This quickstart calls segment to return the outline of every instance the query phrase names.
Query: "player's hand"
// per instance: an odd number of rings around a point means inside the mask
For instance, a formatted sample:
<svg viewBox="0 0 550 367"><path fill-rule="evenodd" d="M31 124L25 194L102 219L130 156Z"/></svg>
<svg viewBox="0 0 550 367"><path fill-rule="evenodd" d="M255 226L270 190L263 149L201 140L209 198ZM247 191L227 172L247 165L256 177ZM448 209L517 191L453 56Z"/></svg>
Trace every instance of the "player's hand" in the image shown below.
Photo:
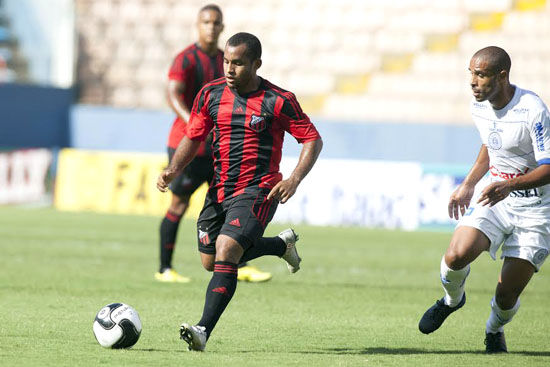
<svg viewBox="0 0 550 367"><path fill-rule="evenodd" d="M291 178L281 181L275 185L268 195L267 200L276 199L279 203L284 204L294 195L299 184L299 181Z"/></svg>
<svg viewBox="0 0 550 367"><path fill-rule="evenodd" d="M511 186L509 181L499 181L491 184L484 188L477 202L478 203L484 206L487 205L492 206L504 199L509 195L512 190Z"/></svg>
<svg viewBox="0 0 550 367"><path fill-rule="evenodd" d="M448 213L450 218L458 219L461 214L463 216L470 204L470 202L474 192L474 186L467 185L462 183L452 194L449 201L448 208Z"/></svg>
<svg viewBox="0 0 550 367"><path fill-rule="evenodd" d="M170 169L165 169L159 176L157 180L157 189L162 192L167 192L169 184L172 182L175 177L175 176L172 171L168 170Z"/></svg>

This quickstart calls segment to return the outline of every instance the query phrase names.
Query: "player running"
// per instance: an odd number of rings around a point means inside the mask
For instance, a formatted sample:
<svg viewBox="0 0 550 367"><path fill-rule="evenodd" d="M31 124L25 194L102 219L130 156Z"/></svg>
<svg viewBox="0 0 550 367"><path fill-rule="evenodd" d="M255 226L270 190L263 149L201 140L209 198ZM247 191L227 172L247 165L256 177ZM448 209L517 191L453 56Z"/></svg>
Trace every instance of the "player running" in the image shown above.
<svg viewBox="0 0 550 367"><path fill-rule="evenodd" d="M550 114L543 101L534 93L511 84L509 80L511 61L504 49L492 46L480 50L473 55L469 67L471 75L470 83L474 98L471 103L471 115L480 133L483 144L476 161L464 181L451 196L448 208L450 218L460 219L449 246L441 262L441 280L446 295L425 312L418 326L422 333L428 334L438 329L449 315L464 306L466 299L464 284L470 270L470 264L485 250L495 259L497 250L501 247L503 263L495 294L491 301L491 312L487 321L485 344L487 353L502 353L507 351L503 328L517 312L520 306L520 295L532 277L540 268L549 254L550 240ZM470 206L475 186L488 171L490 182Z"/></svg>
<svg viewBox="0 0 550 367"><path fill-rule="evenodd" d="M177 115L169 135L168 148L169 161L171 161L176 148L183 137L186 123L189 119L190 113L195 96L205 84L224 75L223 68L223 51L218 48L218 39L224 27L222 10L216 5L210 4L200 8L197 21L198 41L190 45L176 56L169 71L169 80L167 90L168 101L172 109ZM172 266L172 260L175 247L177 234L181 219L188 209L190 197L204 182L210 183L214 175L212 153L210 146L211 136L200 145L200 147L195 158L171 184L172 198L170 206L160 225L160 269L155 275L155 279L162 282L169 282L188 283L190 279L177 273ZM263 282L272 278L270 273L260 271L255 267L242 263L239 267L239 280L255 282Z"/></svg>
<svg viewBox="0 0 550 367"><path fill-rule="evenodd" d="M162 191L166 191L168 185L193 158L203 140L213 131L214 166L215 176L210 186L205 203L197 223L199 248L203 265L207 269L213 269L214 273L208 285L202 317L196 325L182 324L180 332L181 336L189 345L189 349L202 351L215 326L235 292L237 283L237 264L265 255L274 255L284 258L291 273L299 270L301 260L294 245L298 238L292 229L287 229L275 237L262 237L266 227L273 217L279 203L284 203L294 195L299 184L313 166L322 148L322 140L315 127L301 108L293 94L278 87L256 75L257 70L261 65L261 43L254 35L247 33L237 33L227 41L224 54L224 65L225 77L207 84L196 97L186 135L180 144L169 167L158 177L157 187ZM304 145L297 166L289 177L283 180L279 167L285 130Z"/></svg>

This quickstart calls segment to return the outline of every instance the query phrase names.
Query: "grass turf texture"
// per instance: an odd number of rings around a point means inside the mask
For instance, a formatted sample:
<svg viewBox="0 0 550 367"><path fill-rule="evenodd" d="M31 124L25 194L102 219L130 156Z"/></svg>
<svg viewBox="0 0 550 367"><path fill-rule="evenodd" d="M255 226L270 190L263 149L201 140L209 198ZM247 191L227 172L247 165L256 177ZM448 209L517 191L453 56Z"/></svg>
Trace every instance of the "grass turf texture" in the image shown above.
<svg viewBox="0 0 550 367"><path fill-rule="evenodd" d="M259 258L254 264L274 274L273 280L263 284L239 283L236 294L214 332L205 353L187 352L185 343L177 338L180 322L196 322L201 316L206 286L211 274L202 269L196 247L193 221L182 222L174 263L177 270L193 279L191 284L167 284L155 282L153 276L158 264L157 230L161 218L57 212L53 210L0 207L0 365L5 366L401 366L545 366L550 365L550 344L547 333L550 323L546 310L550 300L550 276L546 265L533 279L522 297L522 308L506 329L509 355L489 356L483 354L484 326L501 264L484 254L474 263L467 284L468 300L464 308L450 317L440 330L428 336L418 332L417 324L424 311L442 296L438 272L440 259L450 238L450 233L408 232L342 228L323 228L294 225L301 238L298 244L303 261L302 269L295 275L288 274L284 262L276 257ZM92 334L92 321L101 307L111 302L126 302L137 309L144 326L140 341L131 350L111 350L100 347ZM276 235L285 226L269 225L266 235Z"/></svg>

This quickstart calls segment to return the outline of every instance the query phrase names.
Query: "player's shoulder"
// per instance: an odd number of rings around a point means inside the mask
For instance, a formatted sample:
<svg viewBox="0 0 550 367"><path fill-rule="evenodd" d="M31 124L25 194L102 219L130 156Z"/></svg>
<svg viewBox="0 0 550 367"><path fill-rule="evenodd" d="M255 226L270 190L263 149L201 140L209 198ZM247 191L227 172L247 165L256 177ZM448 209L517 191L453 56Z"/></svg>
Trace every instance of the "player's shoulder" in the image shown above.
<svg viewBox="0 0 550 367"><path fill-rule="evenodd" d="M201 91L202 93L209 92L216 90L223 90L226 86L226 82L225 77L220 77L222 78L215 79L207 83L202 87Z"/></svg>
<svg viewBox="0 0 550 367"><path fill-rule="evenodd" d="M529 90L516 87L518 89L519 99L517 108L527 109L530 113L530 115L535 115L539 114L543 112L548 112L548 108L542 99L534 92Z"/></svg>
<svg viewBox="0 0 550 367"><path fill-rule="evenodd" d="M266 79L263 79L262 82L266 93L271 93L281 97L282 98L286 100L296 100L296 97L294 93L276 85L272 83Z"/></svg>
<svg viewBox="0 0 550 367"><path fill-rule="evenodd" d="M196 44L194 43L192 43L179 52L178 53L175 57L176 59L178 58L182 59L181 58L187 57L194 54L198 48Z"/></svg>

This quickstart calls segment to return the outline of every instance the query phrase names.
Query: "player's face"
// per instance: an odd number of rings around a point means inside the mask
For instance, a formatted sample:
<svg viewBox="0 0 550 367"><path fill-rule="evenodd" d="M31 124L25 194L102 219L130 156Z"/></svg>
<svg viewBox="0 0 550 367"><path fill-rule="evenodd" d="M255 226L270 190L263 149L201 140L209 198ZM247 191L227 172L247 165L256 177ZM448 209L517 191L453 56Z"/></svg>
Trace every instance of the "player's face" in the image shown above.
<svg viewBox="0 0 550 367"><path fill-rule="evenodd" d="M251 60L246 53L246 44L242 44L237 46L232 46L226 45L224 53L224 70L227 84L230 88L235 89L240 93L244 93L252 91L254 88L256 76L256 71L261 66L261 59Z"/></svg>
<svg viewBox="0 0 550 367"><path fill-rule="evenodd" d="M488 62L484 57L473 57L470 62L469 69L471 75L470 80L470 84L474 98L479 102L487 100L492 101L496 99L501 92L501 88L499 82L499 75L493 71L492 71Z"/></svg>
<svg viewBox="0 0 550 367"><path fill-rule="evenodd" d="M214 10L205 10L200 12L198 18L198 26L199 42L209 44L217 44L220 35L224 28L222 16L220 13Z"/></svg>

